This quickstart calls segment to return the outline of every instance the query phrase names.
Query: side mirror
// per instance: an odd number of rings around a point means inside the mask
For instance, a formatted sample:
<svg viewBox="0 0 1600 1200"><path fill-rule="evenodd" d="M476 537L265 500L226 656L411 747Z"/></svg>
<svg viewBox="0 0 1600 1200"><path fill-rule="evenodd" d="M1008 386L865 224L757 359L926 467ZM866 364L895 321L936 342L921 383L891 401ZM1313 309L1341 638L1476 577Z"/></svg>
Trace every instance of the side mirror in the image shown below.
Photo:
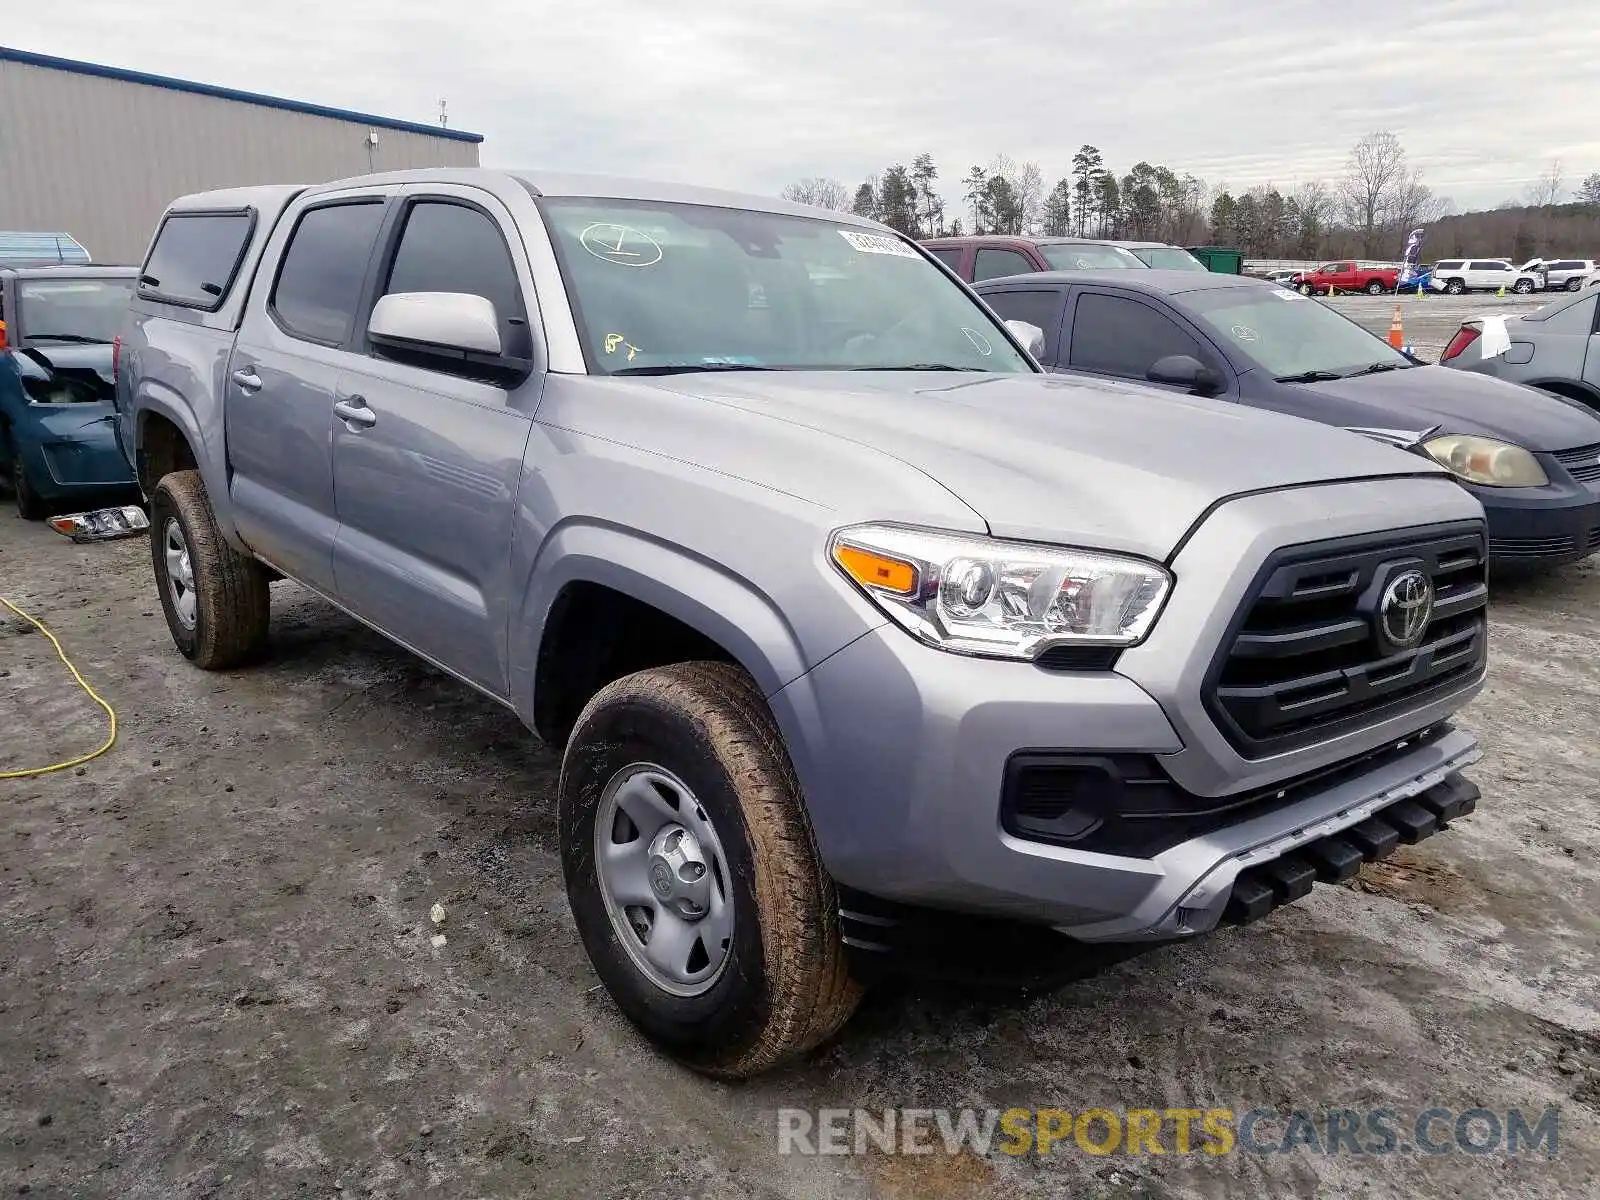
<svg viewBox="0 0 1600 1200"><path fill-rule="evenodd" d="M1015 338L1025 346L1029 354L1036 357L1043 353L1045 346L1045 339L1043 330L1033 324L1017 320L1006 320L1005 325Z"/></svg>
<svg viewBox="0 0 1600 1200"><path fill-rule="evenodd" d="M1149 368L1145 377L1150 382L1182 387L1201 395L1211 395L1221 390L1224 381L1220 373L1188 355L1172 355L1160 359Z"/></svg>
<svg viewBox="0 0 1600 1200"><path fill-rule="evenodd" d="M477 355L499 356L502 349L498 319L493 303L484 297L472 294L435 292L389 293L378 300L369 319L367 331L372 341L413 350L453 352L460 356Z"/></svg>

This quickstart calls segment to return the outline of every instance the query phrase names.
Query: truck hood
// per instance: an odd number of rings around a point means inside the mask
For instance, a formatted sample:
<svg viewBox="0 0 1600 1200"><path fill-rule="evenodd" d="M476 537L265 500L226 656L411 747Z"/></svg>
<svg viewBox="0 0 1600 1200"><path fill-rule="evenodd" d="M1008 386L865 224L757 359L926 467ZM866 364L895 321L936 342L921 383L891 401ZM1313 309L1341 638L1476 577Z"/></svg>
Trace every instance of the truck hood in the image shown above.
<svg viewBox="0 0 1600 1200"><path fill-rule="evenodd" d="M1600 419L1587 409L1537 390L1479 373L1433 365L1303 385L1283 385L1306 391L1306 415L1345 426L1376 426L1419 430L1442 424L1443 432L1487 435L1537 451L1552 451L1600 443Z"/></svg>
<svg viewBox="0 0 1600 1200"><path fill-rule="evenodd" d="M923 372L773 373L688 374L638 382L852 441L910 465L940 483L979 515L995 536L1115 549L1164 560L1197 520L1219 500L1248 492L1361 478L1447 473L1426 460L1354 433L1259 410L1108 381L1040 375L976 375ZM761 466L747 462L705 464L757 475Z"/></svg>

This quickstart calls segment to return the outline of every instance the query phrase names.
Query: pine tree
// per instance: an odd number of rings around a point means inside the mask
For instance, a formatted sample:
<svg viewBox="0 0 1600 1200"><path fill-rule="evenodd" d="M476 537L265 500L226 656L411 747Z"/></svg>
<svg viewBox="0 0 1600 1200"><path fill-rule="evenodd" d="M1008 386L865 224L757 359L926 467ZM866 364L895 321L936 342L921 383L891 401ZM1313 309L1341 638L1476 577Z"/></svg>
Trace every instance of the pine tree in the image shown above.
<svg viewBox="0 0 1600 1200"><path fill-rule="evenodd" d="M1066 237L1071 233L1072 201L1072 185L1070 179L1062 178L1054 186L1045 200L1042 217L1043 235L1051 237Z"/></svg>

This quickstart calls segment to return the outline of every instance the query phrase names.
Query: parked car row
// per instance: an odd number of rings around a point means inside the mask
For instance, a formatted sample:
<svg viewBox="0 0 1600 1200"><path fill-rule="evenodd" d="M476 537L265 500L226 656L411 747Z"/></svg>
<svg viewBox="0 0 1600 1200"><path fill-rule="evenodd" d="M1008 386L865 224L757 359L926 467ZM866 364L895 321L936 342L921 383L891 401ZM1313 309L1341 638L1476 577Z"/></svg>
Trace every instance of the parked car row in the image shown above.
<svg viewBox="0 0 1600 1200"><path fill-rule="evenodd" d="M1594 260L1580 259L1545 260L1537 258L1516 268L1506 259L1446 259L1421 267L1401 285L1398 265L1348 260L1324 263L1311 270L1277 270L1261 277L1309 296L1364 292L1374 295L1422 289L1457 295L1477 291L1505 291L1523 295L1546 290L1580 290L1587 283L1600 280L1600 270Z"/></svg>
<svg viewBox="0 0 1600 1200"><path fill-rule="evenodd" d="M123 323L114 369L119 438L150 506L152 580L177 651L205 670L233 667L268 648L272 581L290 577L511 710L562 754L557 838L577 932L599 978L624 1015L665 1051L709 1075L744 1078L802 1054L840 1029L873 977L910 969L995 978L1132 953L1263 916L1474 810L1477 739L1451 722L1486 679L1489 536L1471 474L1510 490L1565 427L1521 451L1481 427L1443 429L1431 381L1466 378L1406 361L1319 304L1236 277L1149 267L1133 248L1059 239L926 247L855 216L699 188L480 170L428 170L184 196L162 218ZM1387 415L1403 396L1422 454L1338 427L1351 412ZM1499 405L1539 394L1481 378Z"/></svg>
<svg viewBox="0 0 1600 1200"><path fill-rule="evenodd" d="M976 290L1002 318L1027 322L1043 332L1037 355L1050 371L1140 382L1363 431L1446 465L1487 511L1491 567L1502 569L1548 568L1580 559L1600 550L1600 412L1553 395L1417 362L1331 308L1262 281L1223 275L1152 271L1036 274L980 283ZM1546 351L1545 365L1569 369L1600 343L1592 336L1600 292L1573 297L1561 312L1534 324L1567 341ZM1584 398L1600 409L1600 352L1594 352ZM1445 357L1460 361L1460 336Z"/></svg>

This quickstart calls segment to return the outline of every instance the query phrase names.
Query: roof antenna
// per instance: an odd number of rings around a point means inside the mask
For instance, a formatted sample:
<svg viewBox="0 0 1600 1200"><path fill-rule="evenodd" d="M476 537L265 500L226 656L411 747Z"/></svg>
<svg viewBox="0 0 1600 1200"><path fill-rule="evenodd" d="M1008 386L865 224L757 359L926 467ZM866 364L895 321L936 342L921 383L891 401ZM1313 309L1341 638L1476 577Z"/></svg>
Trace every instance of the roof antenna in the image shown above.
<svg viewBox="0 0 1600 1200"><path fill-rule="evenodd" d="M439 121L440 127L448 128L447 104L446 100L441 98L439 102Z"/></svg>

